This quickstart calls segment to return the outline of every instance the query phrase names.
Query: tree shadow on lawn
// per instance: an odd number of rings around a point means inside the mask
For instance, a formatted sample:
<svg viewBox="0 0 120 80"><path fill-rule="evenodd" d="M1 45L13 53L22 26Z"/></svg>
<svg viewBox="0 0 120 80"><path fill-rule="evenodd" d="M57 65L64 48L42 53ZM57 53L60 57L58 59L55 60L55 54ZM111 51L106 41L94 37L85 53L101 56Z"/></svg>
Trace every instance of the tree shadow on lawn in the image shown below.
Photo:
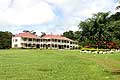
<svg viewBox="0 0 120 80"><path fill-rule="evenodd" d="M104 72L108 73L112 75L120 75L120 70L112 70L114 71L105 70Z"/></svg>
<svg viewBox="0 0 120 80"><path fill-rule="evenodd" d="M41 68L37 69L37 71L48 72L48 71L52 71L52 69L44 69Z"/></svg>

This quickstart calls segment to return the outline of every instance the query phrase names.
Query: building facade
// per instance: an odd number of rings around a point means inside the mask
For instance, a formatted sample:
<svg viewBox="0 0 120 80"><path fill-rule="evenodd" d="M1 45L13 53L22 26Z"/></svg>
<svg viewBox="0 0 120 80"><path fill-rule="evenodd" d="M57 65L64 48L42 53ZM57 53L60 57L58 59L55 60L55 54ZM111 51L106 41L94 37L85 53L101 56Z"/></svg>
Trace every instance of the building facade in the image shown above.
<svg viewBox="0 0 120 80"><path fill-rule="evenodd" d="M77 49L78 48L78 44L77 41L74 41L68 38L62 36L56 35L51 35L53 34L42 36L44 37L40 37L29 32L22 32L24 33L20 33L12 37L12 48L33 48L48 49Z"/></svg>

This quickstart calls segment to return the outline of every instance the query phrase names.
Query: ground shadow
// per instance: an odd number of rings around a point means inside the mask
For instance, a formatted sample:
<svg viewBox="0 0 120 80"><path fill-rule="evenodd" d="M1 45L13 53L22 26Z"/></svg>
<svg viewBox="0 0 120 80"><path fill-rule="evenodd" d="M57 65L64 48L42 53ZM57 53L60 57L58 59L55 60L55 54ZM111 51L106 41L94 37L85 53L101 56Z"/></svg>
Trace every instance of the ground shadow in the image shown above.
<svg viewBox="0 0 120 80"><path fill-rule="evenodd" d="M106 69L105 73L106 72L112 75L120 75L120 70L108 71Z"/></svg>
<svg viewBox="0 0 120 80"><path fill-rule="evenodd" d="M37 69L37 71L47 72L48 71L52 71L52 69L39 69L41 68Z"/></svg>

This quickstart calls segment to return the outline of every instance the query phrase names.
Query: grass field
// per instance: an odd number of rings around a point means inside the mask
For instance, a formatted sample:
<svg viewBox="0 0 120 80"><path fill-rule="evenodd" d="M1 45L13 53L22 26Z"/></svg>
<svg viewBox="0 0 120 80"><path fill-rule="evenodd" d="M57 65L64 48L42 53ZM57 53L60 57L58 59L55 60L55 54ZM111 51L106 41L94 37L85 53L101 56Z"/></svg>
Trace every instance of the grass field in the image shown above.
<svg viewBox="0 0 120 80"><path fill-rule="evenodd" d="M20 49L13 49L9 50L0 50L0 80L120 80L120 55L119 53L111 54L82 54L78 51L68 50L37 50L31 49L33 50L27 49L22 50Z"/></svg>

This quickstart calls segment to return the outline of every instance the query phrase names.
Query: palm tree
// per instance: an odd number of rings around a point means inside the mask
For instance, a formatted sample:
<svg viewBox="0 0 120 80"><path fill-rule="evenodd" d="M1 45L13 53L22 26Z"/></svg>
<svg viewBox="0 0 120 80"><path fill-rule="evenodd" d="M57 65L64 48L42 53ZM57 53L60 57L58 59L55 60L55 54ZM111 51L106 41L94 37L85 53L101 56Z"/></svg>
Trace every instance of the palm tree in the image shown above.
<svg viewBox="0 0 120 80"><path fill-rule="evenodd" d="M117 10L120 9L120 0L118 0L119 5L116 7Z"/></svg>
<svg viewBox="0 0 120 80"><path fill-rule="evenodd" d="M99 12L98 14L94 14L92 18L87 19L86 21L82 21L79 25L80 28L82 28L82 37L81 37L83 41L84 39L85 43L86 41L93 44L97 45L99 47L103 47L103 45L102 45L104 41L108 41L108 37L110 37L109 32L108 34L108 29L109 19L108 18L109 12L107 13Z"/></svg>

